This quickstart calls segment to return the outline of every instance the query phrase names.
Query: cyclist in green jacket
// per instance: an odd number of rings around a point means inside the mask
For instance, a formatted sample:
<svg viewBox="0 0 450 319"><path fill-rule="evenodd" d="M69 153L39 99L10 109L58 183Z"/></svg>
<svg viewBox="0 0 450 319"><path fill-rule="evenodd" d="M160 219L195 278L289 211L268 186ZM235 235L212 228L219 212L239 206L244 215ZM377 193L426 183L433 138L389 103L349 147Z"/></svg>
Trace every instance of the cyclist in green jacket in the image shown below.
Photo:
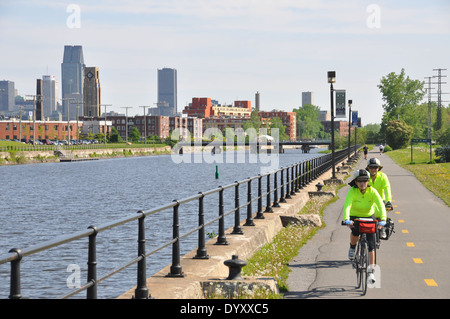
<svg viewBox="0 0 450 319"><path fill-rule="evenodd" d="M352 230L350 237L350 246L348 255L349 259L353 260L355 255L355 248L360 236L358 229L352 227L354 218L360 217L365 218L375 218L375 208L380 212L378 227L381 228L386 224L386 212L384 204L378 192L367 184L371 175L366 170L362 169L355 172L349 185L352 186L348 192L344 204L344 221ZM369 243L369 258L370 268L374 270L375 251L374 253L375 243L375 234L367 234L367 239ZM369 274L371 280L375 279L373 273Z"/></svg>
<svg viewBox="0 0 450 319"><path fill-rule="evenodd" d="M383 200L385 204L386 209L391 210L392 208L391 199L392 201L391 189L389 180L386 174L380 171L382 170L381 162L376 158L372 158L368 161L366 169L370 172L370 177L368 185L376 189ZM381 238L385 238L386 235L384 227L380 233ZM380 216L380 212L376 211L374 216L378 217Z"/></svg>

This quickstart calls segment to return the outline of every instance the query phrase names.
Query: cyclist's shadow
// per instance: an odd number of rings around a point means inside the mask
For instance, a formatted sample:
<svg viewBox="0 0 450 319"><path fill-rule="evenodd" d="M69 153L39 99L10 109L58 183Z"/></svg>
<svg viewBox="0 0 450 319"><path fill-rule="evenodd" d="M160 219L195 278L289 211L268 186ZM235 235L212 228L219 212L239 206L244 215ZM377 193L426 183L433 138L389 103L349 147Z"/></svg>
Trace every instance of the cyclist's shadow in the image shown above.
<svg viewBox="0 0 450 319"><path fill-rule="evenodd" d="M360 297L362 296L361 289L357 289L356 285L342 285L317 287L307 291L295 291L285 292L284 294L286 299L293 299L322 298L326 299L353 298ZM306 268L315 269L334 269L342 267L347 267L352 265L351 261L347 260L325 260L313 263L307 264L299 264L291 266L292 267Z"/></svg>

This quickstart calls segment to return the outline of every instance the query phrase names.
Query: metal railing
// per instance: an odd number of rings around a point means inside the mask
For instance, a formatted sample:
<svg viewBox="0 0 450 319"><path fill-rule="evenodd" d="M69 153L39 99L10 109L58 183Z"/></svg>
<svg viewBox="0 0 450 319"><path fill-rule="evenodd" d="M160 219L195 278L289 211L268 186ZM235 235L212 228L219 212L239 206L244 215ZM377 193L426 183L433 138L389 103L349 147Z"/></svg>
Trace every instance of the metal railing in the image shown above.
<svg viewBox="0 0 450 319"><path fill-rule="evenodd" d="M244 234L241 225L241 209L246 209L246 220L244 226L254 226L252 210L252 203L257 201L257 210L254 219L264 219L264 213L269 213L273 211L272 207L279 207L279 203L285 202L301 190L305 186L332 167L332 154L326 154L281 168L271 172L253 177L211 190L180 200L175 200L168 204L146 211L141 210L130 216L99 226L89 226L87 230L81 231L66 235L24 249L12 248L8 254L0 256L0 265L10 262L11 270L9 299L19 299L23 297L21 293L21 276L20 265L24 257L44 251L54 247L73 242L88 237L87 283L60 298L66 299L86 290L88 299L97 299L97 285L108 278L137 263L137 286L135 290L135 299L142 299L150 297L146 282L146 258L172 245L172 260L168 277L184 277L180 260L180 250L181 240L194 233L198 232L198 247L194 259L209 259L205 244L205 227L218 222L217 245L228 245L225 233L225 217L234 213L234 225L232 234ZM101 278L97 278L97 265L96 238L102 232L129 223L138 219L138 238L137 257L117 268ZM172 239L150 252L146 252L145 218L168 209L173 209ZM179 221L179 210L182 205L198 200L198 226L181 235ZM218 194L218 216L205 223L204 218L204 198L214 194ZM224 192L230 189L234 189L234 208L226 212L224 208ZM346 158L349 150L344 149L335 152L335 164ZM239 196L239 188L247 184L247 200L242 205ZM252 193L252 181L257 181L257 194ZM266 191L263 194L262 183L263 178L267 178ZM263 212L263 205L264 197L266 206Z"/></svg>

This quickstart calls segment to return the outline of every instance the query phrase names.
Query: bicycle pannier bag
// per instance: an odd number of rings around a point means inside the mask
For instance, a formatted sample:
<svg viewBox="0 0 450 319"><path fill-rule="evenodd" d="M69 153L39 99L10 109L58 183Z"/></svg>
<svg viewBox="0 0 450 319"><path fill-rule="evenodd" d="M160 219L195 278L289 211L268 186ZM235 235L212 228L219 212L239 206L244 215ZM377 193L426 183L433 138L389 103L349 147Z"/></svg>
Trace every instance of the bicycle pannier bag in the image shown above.
<svg viewBox="0 0 450 319"><path fill-rule="evenodd" d="M372 222L364 222L360 221L359 224L359 232L362 233L375 233L376 224Z"/></svg>
<svg viewBox="0 0 450 319"><path fill-rule="evenodd" d="M387 218L386 225L384 226L385 228L386 236L385 238L381 238L379 239L388 240L390 236L391 236L394 231L394 222L389 218Z"/></svg>

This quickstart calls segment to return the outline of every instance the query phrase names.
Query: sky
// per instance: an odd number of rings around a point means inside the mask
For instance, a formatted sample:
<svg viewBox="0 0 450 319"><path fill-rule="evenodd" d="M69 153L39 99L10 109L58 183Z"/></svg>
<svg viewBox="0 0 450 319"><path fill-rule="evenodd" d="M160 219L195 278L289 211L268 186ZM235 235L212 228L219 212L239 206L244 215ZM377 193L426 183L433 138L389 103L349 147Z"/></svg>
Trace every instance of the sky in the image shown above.
<svg viewBox="0 0 450 319"><path fill-rule="evenodd" d="M140 106L154 106L157 101L157 70L165 67L178 69L178 112L196 97L209 97L223 104L231 104L236 100L251 100L254 107L256 91L260 93L261 109L290 111L301 106L303 92L314 92L313 104L324 110L330 110L330 85L327 81L327 71L336 71L335 89L346 89L346 98L353 101L352 110L357 110L363 125L381 122L383 111L381 94L377 86L382 78L392 72L399 74L403 68L410 78L425 81L425 77L437 76L437 68L448 69L442 73L450 75L450 1L446 0L368 0L317 0L152 0L56 1L0 0L0 80L13 80L19 95L35 94L35 80L47 74L55 75L61 89L61 67L64 45L82 45L86 66L99 66L102 97L102 103L109 104L107 111L126 112L122 107L133 107L127 111L129 115L142 114L143 110ZM450 84L444 84L441 91L450 93Z"/></svg>

